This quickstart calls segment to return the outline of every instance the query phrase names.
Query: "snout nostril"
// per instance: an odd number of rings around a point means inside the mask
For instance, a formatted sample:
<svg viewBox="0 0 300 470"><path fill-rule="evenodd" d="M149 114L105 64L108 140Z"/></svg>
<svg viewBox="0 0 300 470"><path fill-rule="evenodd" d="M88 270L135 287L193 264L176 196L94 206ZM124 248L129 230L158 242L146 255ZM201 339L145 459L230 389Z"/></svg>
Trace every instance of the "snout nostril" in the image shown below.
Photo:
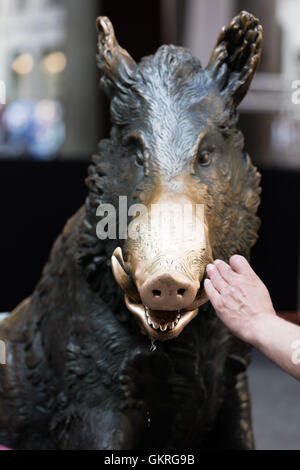
<svg viewBox="0 0 300 470"><path fill-rule="evenodd" d="M182 272L173 272L176 270L169 272L155 273L143 282L139 281L140 283L139 292L142 303L150 309L155 310L160 312L165 311L175 311L186 309L193 305L199 285L199 281L189 279Z"/></svg>
<svg viewBox="0 0 300 470"><path fill-rule="evenodd" d="M153 295L157 297L161 296L161 291L159 290L152 290Z"/></svg>
<svg viewBox="0 0 300 470"><path fill-rule="evenodd" d="M185 290L187 289L181 288L177 290L177 294L181 296L183 296L185 292Z"/></svg>

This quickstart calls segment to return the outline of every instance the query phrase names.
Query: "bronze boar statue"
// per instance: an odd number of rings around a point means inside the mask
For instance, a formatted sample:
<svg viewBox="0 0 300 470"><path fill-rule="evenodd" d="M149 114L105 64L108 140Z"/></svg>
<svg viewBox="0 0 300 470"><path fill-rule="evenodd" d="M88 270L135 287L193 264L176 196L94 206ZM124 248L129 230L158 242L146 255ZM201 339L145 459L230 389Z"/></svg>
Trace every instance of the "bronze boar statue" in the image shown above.
<svg viewBox="0 0 300 470"><path fill-rule="evenodd" d="M119 46L109 19L104 17L97 18L98 44L98 62L102 75L101 84L110 101L112 126L109 138L100 142L98 154L93 157L86 182L89 189L85 204L67 223L54 245L48 262L33 294L19 305L0 325L0 339L6 343L7 364L0 366L0 443L16 449L250 449L254 447L246 369L250 359L249 347L233 336L219 320L207 298L203 286L206 265L215 257L227 261L235 252L249 258L250 249L256 241L259 222L256 213L260 198L260 176L244 151L243 135L236 127L238 117L236 109L246 93L259 61L262 41L262 28L257 19L247 12L241 12L221 32L206 68L186 48L171 46L161 46L154 55L143 58L138 64ZM163 207L163 220L174 205L178 208L178 218L165 225L148 210L153 206ZM120 208L120 196L127 202L129 219L125 223L109 207ZM190 219L183 218L181 208L190 207ZM181 231L188 219L188 230Z"/></svg>

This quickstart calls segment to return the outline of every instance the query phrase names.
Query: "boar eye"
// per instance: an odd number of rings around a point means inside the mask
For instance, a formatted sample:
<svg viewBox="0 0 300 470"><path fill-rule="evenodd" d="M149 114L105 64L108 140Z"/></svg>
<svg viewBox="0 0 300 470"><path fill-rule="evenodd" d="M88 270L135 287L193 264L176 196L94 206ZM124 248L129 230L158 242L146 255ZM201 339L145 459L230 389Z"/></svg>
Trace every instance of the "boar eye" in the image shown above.
<svg viewBox="0 0 300 470"><path fill-rule="evenodd" d="M143 152L140 150L138 150L136 154L136 162L137 166L144 166L144 159Z"/></svg>
<svg viewBox="0 0 300 470"><path fill-rule="evenodd" d="M198 162L201 166L208 166L211 162L212 154L213 153L209 150L198 151L198 158L197 156Z"/></svg>

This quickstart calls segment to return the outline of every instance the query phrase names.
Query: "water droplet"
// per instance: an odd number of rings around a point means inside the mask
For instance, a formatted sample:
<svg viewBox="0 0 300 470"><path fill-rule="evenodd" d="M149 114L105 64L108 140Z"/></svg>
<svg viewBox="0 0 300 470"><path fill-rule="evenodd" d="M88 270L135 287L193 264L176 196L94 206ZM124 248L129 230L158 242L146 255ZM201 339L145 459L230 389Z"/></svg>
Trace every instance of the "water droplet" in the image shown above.
<svg viewBox="0 0 300 470"><path fill-rule="evenodd" d="M148 411L146 412L147 418L147 428L150 428L151 423L150 412Z"/></svg>

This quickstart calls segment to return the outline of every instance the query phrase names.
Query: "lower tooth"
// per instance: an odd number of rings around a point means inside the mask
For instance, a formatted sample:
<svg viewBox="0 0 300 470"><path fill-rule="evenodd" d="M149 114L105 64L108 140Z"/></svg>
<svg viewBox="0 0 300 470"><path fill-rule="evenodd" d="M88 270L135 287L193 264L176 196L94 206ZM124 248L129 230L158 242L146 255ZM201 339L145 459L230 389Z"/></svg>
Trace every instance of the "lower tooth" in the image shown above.
<svg viewBox="0 0 300 470"><path fill-rule="evenodd" d="M169 328L169 329L173 329L178 323L180 319L181 315L178 313L176 318L173 322L169 322L162 325L151 320L151 319L148 313L148 307L145 306L145 314L147 321L148 325L153 327L155 329L159 329L164 332L165 331Z"/></svg>
<svg viewBox="0 0 300 470"><path fill-rule="evenodd" d="M168 324L163 324L165 325L160 325L160 330L162 331L166 331Z"/></svg>

